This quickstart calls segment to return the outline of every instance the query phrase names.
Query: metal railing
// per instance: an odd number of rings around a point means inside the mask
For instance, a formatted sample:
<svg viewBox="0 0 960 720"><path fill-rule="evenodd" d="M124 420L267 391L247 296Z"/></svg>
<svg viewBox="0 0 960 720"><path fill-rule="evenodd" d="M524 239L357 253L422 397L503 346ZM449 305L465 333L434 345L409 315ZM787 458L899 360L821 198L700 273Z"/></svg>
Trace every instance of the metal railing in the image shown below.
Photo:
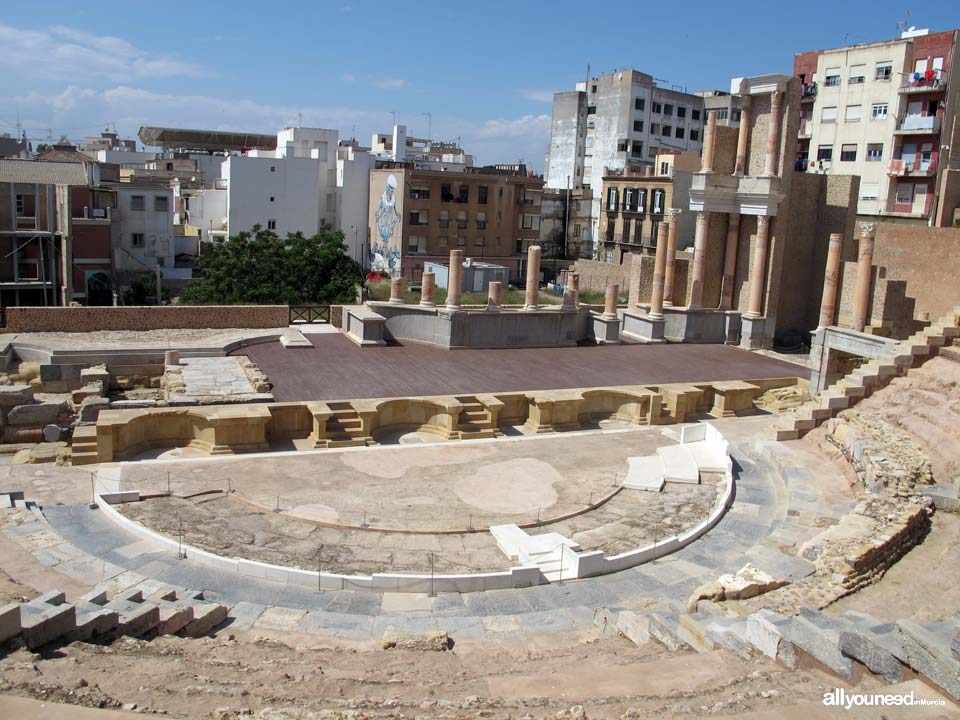
<svg viewBox="0 0 960 720"><path fill-rule="evenodd" d="M308 323L330 323L330 305L289 305L289 324Z"/></svg>

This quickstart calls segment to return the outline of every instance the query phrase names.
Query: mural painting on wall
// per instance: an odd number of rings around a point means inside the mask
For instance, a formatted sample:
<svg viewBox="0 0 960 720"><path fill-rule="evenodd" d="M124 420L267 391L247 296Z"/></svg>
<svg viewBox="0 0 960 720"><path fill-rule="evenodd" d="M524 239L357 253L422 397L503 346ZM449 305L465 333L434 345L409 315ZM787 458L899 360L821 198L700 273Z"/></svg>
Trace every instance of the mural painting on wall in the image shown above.
<svg viewBox="0 0 960 720"><path fill-rule="evenodd" d="M395 175L389 173L384 184L375 214L375 232L371 246L369 264L373 271L384 272L395 275L400 273L401 259L401 205L402 189L398 189L398 181Z"/></svg>

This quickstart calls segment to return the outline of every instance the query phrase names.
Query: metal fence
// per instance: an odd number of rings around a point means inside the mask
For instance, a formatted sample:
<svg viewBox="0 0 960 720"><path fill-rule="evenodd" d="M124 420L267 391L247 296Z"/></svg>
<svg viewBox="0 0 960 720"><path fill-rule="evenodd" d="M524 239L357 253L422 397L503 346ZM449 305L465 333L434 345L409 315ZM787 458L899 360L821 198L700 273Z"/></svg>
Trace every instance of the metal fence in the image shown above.
<svg viewBox="0 0 960 720"><path fill-rule="evenodd" d="M330 305L289 305L289 324L306 323L330 323Z"/></svg>

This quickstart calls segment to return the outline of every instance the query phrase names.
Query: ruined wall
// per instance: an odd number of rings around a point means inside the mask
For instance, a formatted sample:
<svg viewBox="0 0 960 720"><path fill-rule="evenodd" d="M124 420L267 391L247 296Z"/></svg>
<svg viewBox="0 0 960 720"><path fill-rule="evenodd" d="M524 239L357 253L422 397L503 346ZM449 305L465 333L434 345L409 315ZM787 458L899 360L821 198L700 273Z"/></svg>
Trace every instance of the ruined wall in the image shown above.
<svg viewBox="0 0 960 720"><path fill-rule="evenodd" d="M633 253L624 256L624 261L622 265L591 260L581 259L577 260L570 271L580 273L580 291L589 291L604 292L607 286L614 283L619 284L622 290L629 287L630 269Z"/></svg>
<svg viewBox="0 0 960 720"><path fill-rule="evenodd" d="M5 333L24 332L90 332L104 330L124 330L128 331L170 329L274 328L286 327L289 323L289 311L287 305L237 305L233 306L167 306L89 307L8 307L5 311Z"/></svg>
<svg viewBox="0 0 960 720"><path fill-rule="evenodd" d="M631 271L628 281L629 294L628 307L635 308L638 304L646 304L651 301L655 260L655 255L633 255L630 266ZM674 305L685 305L688 295L691 270L691 258L690 253L678 252L675 263L674 278Z"/></svg>
<svg viewBox="0 0 960 720"><path fill-rule="evenodd" d="M714 173L728 175L732 174L735 168L737 141L739 132L738 128L717 125L714 146L714 158L713 167Z"/></svg>
<svg viewBox="0 0 960 720"><path fill-rule="evenodd" d="M914 319L916 315L916 301L907 295L906 289L907 285L906 281L892 277L887 267L874 265L872 269L871 294L867 318L867 331L878 336L904 339L921 328ZM841 267L837 324L844 327L851 327L853 311L857 270L858 262L842 262Z"/></svg>

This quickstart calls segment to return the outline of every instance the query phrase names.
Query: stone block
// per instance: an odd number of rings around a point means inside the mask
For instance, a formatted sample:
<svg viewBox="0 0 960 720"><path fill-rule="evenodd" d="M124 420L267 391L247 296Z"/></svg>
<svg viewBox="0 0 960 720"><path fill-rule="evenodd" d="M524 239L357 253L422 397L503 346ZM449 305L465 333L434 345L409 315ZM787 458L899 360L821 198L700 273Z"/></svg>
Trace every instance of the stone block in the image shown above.
<svg viewBox="0 0 960 720"><path fill-rule="evenodd" d="M110 401L106 398L95 396L91 396L83 400L79 409L79 420L82 422L95 422L98 418L101 411L110 408Z"/></svg>
<svg viewBox="0 0 960 720"><path fill-rule="evenodd" d="M194 620L194 608L189 605L173 603L159 603L159 622L155 629L156 635L163 635L174 634L185 628Z"/></svg>
<svg viewBox="0 0 960 720"><path fill-rule="evenodd" d="M140 637L157 626L160 621L160 611L157 605L150 603L124 603L119 610L119 623L118 627L120 634L132 637Z"/></svg>
<svg viewBox="0 0 960 720"><path fill-rule="evenodd" d="M687 644L680 638L677 632L677 616L667 613L650 613L648 616L648 631L651 637L659 641L670 650L677 651L686 648Z"/></svg>
<svg viewBox="0 0 960 720"><path fill-rule="evenodd" d="M52 425L46 425L42 430L43 438L45 442L54 443L59 441L62 433L61 429L59 426L51 424Z"/></svg>
<svg viewBox="0 0 960 720"><path fill-rule="evenodd" d="M84 641L89 640L96 636L106 635L116 629L119 623L119 612L91 603L85 603L81 601L76 604L76 627L70 639Z"/></svg>
<svg viewBox="0 0 960 720"><path fill-rule="evenodd" d="M618 618L618 612L606 608L601 607L595 609L594 616L594 625L598 627L602 632L608 632L617 630Z"/></svg>
<svg viewBox="0 0 960 720"><path fill-rule="evenodd" d="M36 649L56 640L70 636L76 629L76 610L73 605L64 603L58 604L54 603L40 602L39 599L21 605L21 634L25 645L31 649Z"/></svg>
<svg viewBox="0 0 960 720"><path fill-rule="evenodd" d="M382 649L395 649L421 651L444 651L449 649L449 638L446 631L440 630L433 630L421 632L407 632L399 631L389 626L382 636Z"/></svg>
<svg viewBox="0 0 960 720"><path fill-rule="evenodd" d="M950 638L941 634L934 633L914 621L905 619L897 622L905 658L909 666L919 674L925 676L955 698L960 699L960 661L952 653Z"/></svg>
<svg viewBox="0 0 960 720"><path fill-rule="evenodd" d="M951 651L953 656L956 660L960 661L960 630L955 635L952 642L951 647Z"/></svg>
<svg viewBox="0 0 960 720"><path fill-rule="evenodd" d="M873 673L881 676L890 683L899 683L902 678L902 666L895 656L879 642L877 636L865 629L854 629L840 631L838 638L838 648L843 655L858 661L867 667Z"/></svg>
<svg viewBox="0 0 960 720"><path fill-rule="evenodd" d="M86 368L80 370L80 379L83 384L102 383L102 387L105 391L109 386L110 380L110 374L106 365L99 365Z"/></svg>
<svg viewBox="0 0 960 720"><path fill-rule="evenodd" d="M816 621L802 615L793 618L790 623L785 626L784 636L797 647L816 659L832 671L845 678L849 679L852 674L852 665L850 659L842 654L839 648L839 632L827 624Z"/></svg>
<svg viewBox="0 0 960 720"><path fill-rule="evenodd" d="M637 645L642 645L648 643L651 638L649 630L649 616L645 614L641 614L631 611L622 611L617 618L617 630Z"/></svg>
<svg viewBox="0 0 960 720"><path fill-rule="evenodd" d="M7 424L17 426L28 426L41 427L45 425L56 423L59 416L66 411L66 402L59 403L39 403L19 405L10 410L7 417Z"/></svg>
<svg viewBox="0 0 960 720"><path fill-rule="evenodd" d="M753 647L746 639L746 618L740 618L729 623L715 621L707 625L704 631L705 637L716 645L746 661L751 661L755 655Z"/></svg>
<svg viewBox="0 0 960 720"><path fill-rule="evenodd" d="M220 604L212 603L199 603L193 605L194 619L180 632L187 637L199 637L207 634L227 620L228 614L228 607Z"/></svg>
<svg viewBox="0 0 960 720"><path fill-rule="evenodd" d="M152 399L127 399L125 400L116 400L110 402L110 409L129 409L152 408L157 406L157 401Z"/></svg>
<svg viewBox="0 0 960 720"><path fill-rule="evenodd" d="M793 654L793 649L785 647L791 643L783 637L782 628L784 624L788 622L787 618L770 610L762 609L748 616L746 630L746 639L763 654L772 659L777 659L782 656L789 659Z"/></svg>
<svg viewBox="0 0 960 720"><path fill-rule="evenodd" d="M88 383L77 389L71 392L71 399L74 405L79 405L86 399L92 397L101 397L104 393L103 385L98 382L94 383Z"/></svg>
<svg viewBox="0 0 960 720"><path fill-rule="evenodd" d="M0 386L0 409L6 410L21 405L32 403L34 398L34 388L30 385L8 385L6 386Z"/></svg>
<svg viewBox="0 0 960 720"><path fill-rule="evenodd" d="M694 614L681 614L678 619L676 630L677 637L698 652L702 653L711 651L715 649L715 643L707 637L705 631L707 623L703 618L699 618Z"/></svg>
<svg viewBox="0 0 960 720"><path fill-rule="evenodd" d="M0 643L5 642L20 634L21 629L21 617L20 604L16 603L12 603L0 607Z"/></svg>

